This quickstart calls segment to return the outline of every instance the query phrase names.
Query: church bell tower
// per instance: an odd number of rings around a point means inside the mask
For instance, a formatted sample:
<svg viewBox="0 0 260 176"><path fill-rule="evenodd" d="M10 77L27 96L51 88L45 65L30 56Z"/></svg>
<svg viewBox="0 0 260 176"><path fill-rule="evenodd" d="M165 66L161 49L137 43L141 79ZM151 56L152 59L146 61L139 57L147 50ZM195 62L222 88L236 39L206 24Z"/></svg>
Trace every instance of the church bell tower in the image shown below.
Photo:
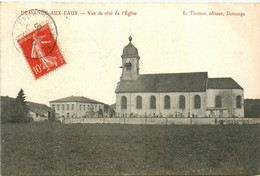
<svg viewBox="0 0 260 176"><path fill-rule="evenodd" d="M138 79L139 75L139 61L140 57L139 57L137 48L132 44L132 38L133 37L129 36L129 41L128 45L124 47L122 57L121 55L122 61L122 66L119 68L122 68L122 74L120 79L123 80L134 80Z"/></svg>

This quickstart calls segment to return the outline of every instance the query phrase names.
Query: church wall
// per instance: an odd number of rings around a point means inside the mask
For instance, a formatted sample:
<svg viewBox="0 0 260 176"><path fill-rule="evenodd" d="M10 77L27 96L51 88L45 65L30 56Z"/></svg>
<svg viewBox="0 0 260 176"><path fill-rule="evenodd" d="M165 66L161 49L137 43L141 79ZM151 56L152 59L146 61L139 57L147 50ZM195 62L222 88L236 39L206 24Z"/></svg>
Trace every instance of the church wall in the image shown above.
<svg viewBox="0 0 260 176"><path fill-rule="evenodd" d="M206 115L206 93L204 92L180 93L170 92L168 93L117 93L116 98L116 108L117 116L125 116L129 117L132 112L133 117L134 116L146 116L151 117L155 116L162 117L186 117L190 116L205 117ZM194 96L198 94L201 98L201 108L197 109L194 106ZM164 106L164 98L166 95L170 96L170 109L165 109ZM183 109L179 108L179 96L182 96L181 95L185 96L185 108ZM142 99L142 109L137 109L136 106L136 97L141 95ZM150 106L150 97L155 95L156 99L156 109L151 109ZM126 96L127 100L127 109L121 109L121 98L122 96Z"/></svg>
<svg viewBox="0 0 260 176"><path fill-rule="evenodd" d="M222 108L225 108L227 112L225 114L224 112L224 117L231 117L235 116L240 117L244 117L244 93L242 89L208 89L207 92L207 108L214 108L215 106L215 97L217 96L221 96L222 98ZM236 105L236 98L237 96L241 96L242 97L241 108L237 108Z"/></svg>
<svg viewBox="0 0 260 176"><path fill-rule="evenodd" d="M235 116L240 117L244 117L244 90L240 89L232 89L232 96L233 94L232 98L234 102L233 104L234 114ZM236 108L236 96L240 96L239 95L242 97L241 108Z"/></svg>

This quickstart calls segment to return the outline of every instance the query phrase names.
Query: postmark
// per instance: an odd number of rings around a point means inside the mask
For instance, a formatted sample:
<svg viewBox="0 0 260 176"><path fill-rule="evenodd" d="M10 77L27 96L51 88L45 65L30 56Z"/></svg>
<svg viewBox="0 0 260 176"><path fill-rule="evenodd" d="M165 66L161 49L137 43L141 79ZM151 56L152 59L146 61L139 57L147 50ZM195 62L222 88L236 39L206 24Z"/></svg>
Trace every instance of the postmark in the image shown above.
<svg viewBox="0 0 260 176"><path fill-rule="evenodd" d="M58 34L56 25L52 17L45 12L37 9L32 9L34 10L29 10L20 15L16 21L14 25L12 35L14 44L16 48L20 53L24 55L32 71L35 78L37 79L53 70L58 68L67 63L63 57L57 44L57 38Z"/></svg>

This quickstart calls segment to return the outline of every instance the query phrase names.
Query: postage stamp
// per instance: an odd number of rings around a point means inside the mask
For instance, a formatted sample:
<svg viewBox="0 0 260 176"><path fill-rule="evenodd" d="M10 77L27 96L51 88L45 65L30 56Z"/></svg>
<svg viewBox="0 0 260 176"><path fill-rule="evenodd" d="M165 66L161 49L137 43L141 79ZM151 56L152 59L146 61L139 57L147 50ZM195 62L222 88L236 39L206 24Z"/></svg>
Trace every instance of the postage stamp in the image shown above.
<svg viewBox="0 0 260 176"><path fill-rule="evenodd" d="M17 20L14 26L13 31L13 37L15 45L18 51L22 53L25 57L32 71L35 78L37 79L53 70L58 68L66 63L57 44L57 29L55 24L53 20L46 12L38 10L30 10L23 13Z"/></svg>

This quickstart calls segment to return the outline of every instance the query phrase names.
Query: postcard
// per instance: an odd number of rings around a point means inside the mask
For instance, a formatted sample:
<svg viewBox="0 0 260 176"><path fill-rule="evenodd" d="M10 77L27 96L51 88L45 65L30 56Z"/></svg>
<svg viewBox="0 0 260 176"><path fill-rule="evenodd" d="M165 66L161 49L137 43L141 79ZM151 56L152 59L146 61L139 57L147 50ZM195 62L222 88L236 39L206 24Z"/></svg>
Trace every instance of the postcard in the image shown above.
<svg viewBox="0 0 260 176"><path fill-rule="evenodd" d="M251 174L259 174L259 157L257 149L259 143L260 99L260 49L260 3L227 3L133 2L1 2L0 22L1 88L1 175L152 175Z"/></svg>

